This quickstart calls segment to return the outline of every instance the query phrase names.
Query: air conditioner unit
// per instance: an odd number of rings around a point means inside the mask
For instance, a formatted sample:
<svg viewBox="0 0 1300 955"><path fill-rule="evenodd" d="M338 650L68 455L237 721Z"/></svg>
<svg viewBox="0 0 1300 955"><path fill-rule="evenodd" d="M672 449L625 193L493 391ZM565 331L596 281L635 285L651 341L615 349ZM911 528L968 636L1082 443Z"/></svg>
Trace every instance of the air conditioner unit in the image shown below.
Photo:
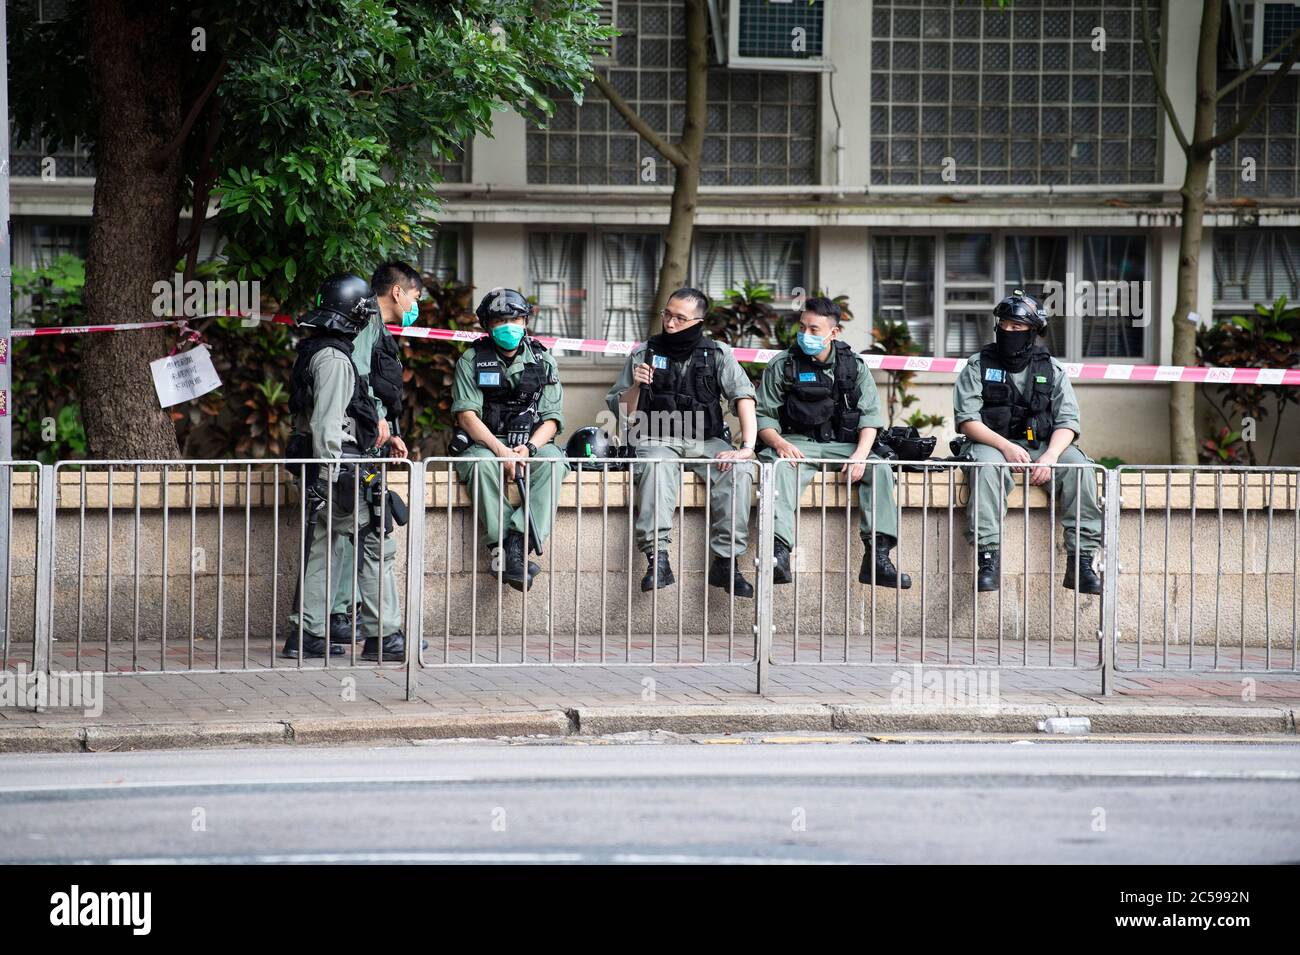
<svg viewBox="0 0 1300 955"><path fill-rule="evenodd" d="M1300 27L1300 3L1292 0L1254 0L1254 15L1250 24L1251 32L1251 62L1256 63L1282 43ZM1281 64L1280 60L1285 58L1286 50L1275 61L1264 65L1260 71L1276 71ZM1292 67L1292 72L1300 72L1300 61Z"/></svg>
<svg viewBox="0 0 1300 955"><path fill-rule="evenodd" d="M833 68L825 49L829 19L829 0L708 0L716 55L719 62L735 68L800 71L824 71Z"/></svg>

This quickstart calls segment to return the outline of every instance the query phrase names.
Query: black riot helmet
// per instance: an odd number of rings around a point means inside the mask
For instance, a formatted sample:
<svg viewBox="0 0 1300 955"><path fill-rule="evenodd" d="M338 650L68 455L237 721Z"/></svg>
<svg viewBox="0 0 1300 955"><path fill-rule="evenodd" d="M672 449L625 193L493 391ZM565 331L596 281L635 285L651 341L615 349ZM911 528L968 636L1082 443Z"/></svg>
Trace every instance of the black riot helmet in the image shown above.
<svg viewBox="0 0 1300 955"><path fill-rule="evenodd" d="M577 468L600 469L603 465L594 463L591 459L618 457L617 449L601 429L589 426L578 429L572 435L567 443L565 457L575 459L582 459L581 463L577 464Z"/></svg>
<svg viewBox="0 0 1300 955"><path fill-rule="evenodd" d="M475 312L483 328L487 329L497 321L531 316L532 307L525 297L516 290L504 288L494 288L485 294Z"/></svg>
<svg viewBox="0 0 1300 955"><path fill-rule="evenodd" d="M320 286L312 307L297 320L298 326L336 331L348 335L355 335L364 328L371 318L379 313L378 304L369 283L355 274L341 273L327 278Z"/></svg>
<svg viewBox="0 0 1300 955"><path fill-rule="evenodd" d="M1015 289L1011 294L1000 301L994 309L994 318L1022 322L1029 325L1037 335L1045 334L1047 327L1047 318L1037 300L1020 289Z"/></svg>

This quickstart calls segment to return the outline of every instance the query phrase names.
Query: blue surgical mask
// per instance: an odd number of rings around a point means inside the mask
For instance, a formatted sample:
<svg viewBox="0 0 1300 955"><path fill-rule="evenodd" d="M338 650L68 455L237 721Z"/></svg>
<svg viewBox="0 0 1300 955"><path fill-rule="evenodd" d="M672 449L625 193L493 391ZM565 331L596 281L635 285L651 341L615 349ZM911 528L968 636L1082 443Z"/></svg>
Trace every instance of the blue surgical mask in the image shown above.
<svg viewBox="0 0 1300 955"><path fill-rule="evenodd" d="M491 334L493 341L506 351L512 351L520 344L526 333L525 326L511 322L505 322L493 328Z"/></svg>
<svg viewBox="0 0 1300 955"><path fill-rule="evenodd" d="M412 325L418 320L419 314L418 302L412 304L410 308L402 314L402 325L404 328Z"/></svg>
<svg viewBox="0 0 1300 955"><path fill-rule="evenodd" d="M823 351L826 346L826 341L825 337L806 333L801 331L797 335L797 342L801 350L807 355L814 356Z"/></svg>

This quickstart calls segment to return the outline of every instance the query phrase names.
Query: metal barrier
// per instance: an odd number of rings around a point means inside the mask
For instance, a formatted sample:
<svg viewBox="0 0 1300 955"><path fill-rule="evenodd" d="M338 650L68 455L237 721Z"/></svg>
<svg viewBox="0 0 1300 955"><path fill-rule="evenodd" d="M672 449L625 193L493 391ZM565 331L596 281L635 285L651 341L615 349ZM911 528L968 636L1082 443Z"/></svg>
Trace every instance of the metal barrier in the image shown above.
<svg viewBox="0 0 1300 955"><path fill-rule="evenodd" d="M1117 584L1116 625L1112 631L1116 669L1257 672L1297 672L1297 615L1300 599L1300 468L1252 467L1124 466L1118 468L1123 505L1116 508L1122 558ZM1148 534L1147 522L1154 515L1157 526ZM1213 553L1213 565L1207 568L1206 553Z"/></svg>
<svg viewBox="0 0 1300 955"><path fill-rule="evenodd" d="M1032 468L1003 462L871 462L873 480L849 487L839 459L735 463L730 474L713 458L604 459L568 475L575 462L549 453L530 460L518 498L495 457L368 462L410 505L407 527L385 530L388 497L380 494L378 532L340 566L332 546L318 553L327 585L313 619L327 618L336 586L371 595L375 631L401 627L414 653L360 660L361 616L352 603L344 655L305 658L309 504L291 474L310 460L6 462L0 485L0 515L7 516L0 669L121 673L224 672L404 665L408 698L414 698L420 668L495 666L753 666L762 693L774 665L825 664L1099 670L1105 692L1116 669L1297 673L1300 591L1300 469L1129 467L1107 471L1089 462L1049 466L1054 479L1034 488ZM1081 527L1086 488L1099 489L1100 534L1090 527L1103 593L1060 592L1067 563L1059 551L1058 522ZM1000 484L1007 488L1007 509L992 508L1001 555L996 593L979 591L973 547L957 544L958 532ZM873 560L853 574L864 508L872 528L896 528L895 566L913 577L911 589L883 593ZM365 478L358 469L311 508L330 541L361 532L362 509L336 511L335 495L360 496ZM505 545L507 506L527 552L543 537L535 583L512 590L503 559L492 565L492 548ZM663 512L672 514L669 551L676 579L669 589L638 589L638 550L660 540ZM721 588L708 580L717 551L732 552L755 591L747 598L730 574ZM773 567L777 535L790 547L792 584L776 583ZM474 498L505 483L489 527ZM733 490L724 515L712 503L728 482ZM524 497L537 527L514 513ZM648 501L672 502L642 509L637 476ZM364 552L376 555L367 576Z"/></svg>
<svg viewBox="0 0 1300 955"><path fill-rule="evenodd" d="M531 458L522 486L534 520L520 517L519 496L508 507L528 560L537 524L546 537L561 503L573 510L559 540L549 536L538 559L539 576L529 587L508 586L499 552L506 542L507 505L499 470L511 459L484 456L425 460L434 500L426 516L428 538L436 540L445 532L446 548L430 547L424 573L440 582L429 603L442 611L424 621L431 648L420 657L422 667L503 666L560 663L567 665L752 665L761 658L755 640L765 593L761 574L754 580L752 549L742 546L736 563L757 589L752 600L736 594L734 577L725 589L710 585L707 574L715 554L710 545L710 530L730 547L748 537L750 483L759 484L759 529L762 538L762 482L757 462L739 462L727 470L708 458L610 458L584 462L559 456ZM676 544L666 549L675 583L644 592L634 584L647 567L637 561L647 536L658 545L662 531ZM728 493L729 512L720 516L711 508L714 491L739 487L739 493ZM643 508L633 485L641 473L649 500ZM681 476L686 468L704 475L689 487ZM672 517L661 522L661 510L648 503L665 500ZM562 489L565 473L581 462L595 468L574 470ZM483 508L472 503L483 493Z"/></svg>
<svg viewBox="0 0 1300 955"><path fill-rule="evenodd" d="M1058 600L1061 579L1070 568L1079 576L1078 548L1072 569L1057 552L1058 514L1067 525L1080 526L1087 482L1095 483L1106 471L1093 463L1049 465L1052 477L1040 491L1031 483L1033 467L991 462L888 462L872 459L856 494L849 492L840 471L848 463L842 459L776 460L773 468L800 470L799 498L810 485L813 508L799 508L791 526L791 587L778 587L774 618L792 621L788 631L774 634L774 661L779 664L984 666L1101 669L1101 599L1069 590ZM867 527L873 535L883 525L897 530L893 561L898 571L912 576L910 590L879 585L876 565L865 563ZM966 505L979 512L982 494L996 493L996 483L958 479L981 471L998 473L1010 491L992 529L969 522ZM1000 556L996 592L979 592L975 542L988 547L996 539ZM1073 498L1073 509L1058 507L1058 494ZM776 476L776 487L793 487L793 479ZM962 526L968 541L978 532L979 541L956 543ZM864 552L864 563L856 574L853 559ZM1104 558L1104 539L1094 548L1099 561ZM1040 492L1044 501L1031 510L1031 498Z"/></svg>

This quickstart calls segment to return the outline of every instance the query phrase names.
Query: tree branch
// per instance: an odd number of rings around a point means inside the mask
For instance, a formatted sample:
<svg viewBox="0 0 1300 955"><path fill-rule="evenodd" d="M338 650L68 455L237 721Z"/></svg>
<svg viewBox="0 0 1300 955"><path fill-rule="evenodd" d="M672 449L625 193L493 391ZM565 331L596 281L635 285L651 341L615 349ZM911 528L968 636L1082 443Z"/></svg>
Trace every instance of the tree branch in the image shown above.
<svg viewBox="0 0 1300 955"><path fill-rule="evenodd" d="M1214 98L1216 103L1238 86L1245 82L1253 76L1284 49L1290 45L1300 42L1300 27L1277 47L1260 60L1224 86L1216 93Z"/></svg>
<svg viewBox="0 0 1300 955"><path fill-rule="evenodd" d="M1161 61L1157 62L1151 38L1146 0L1141 1L1141 27L1142 39L1152 74L1162 106L1169 120L1177 140L1185 153L1189 153L1190 146L1172 105L1165 85L1163 73L1163 52L1167 45L1163 46Z"/></svg>
<svg viewBox="0 0 1300 955"><path fill-rule="evenodd" d="M688 164L688 159L679 148L662 137L649 127L612 86L606 77L596 72L594 79L595 84L615 109L633 129L667 160L680 167Z"/></svg>
<svg viewBox="0 0 1300 955"><path fill-rule="evenodd" d="M1291 52L1270 78L1261 95L1254 99L1252 104L1245 114L1227 131L1216 135L1206 143L1206 149L1210 152L1235 139L1250 127L1270 99L1283 78L1285 78L1300 57L1300 42L1293 47Z"/></svg>
<svg viewBox="0 0 1300 955"><path fill-rule="evenodd" d="M224 56L204 89L191 107L178 133L153 159L154 168L161 168L171 156L183 146L195 122L215 91L228 66L228 61Z"/></svg>
<svg viewBox="0 0 1300 955"><path fill-rule="evenodd" d="M382 96L392 93L408 90L416 85L412 82L407 83L381 90L377 95ZM373 90L359 90L349 94L351 98L376 95Z"/></svg>

